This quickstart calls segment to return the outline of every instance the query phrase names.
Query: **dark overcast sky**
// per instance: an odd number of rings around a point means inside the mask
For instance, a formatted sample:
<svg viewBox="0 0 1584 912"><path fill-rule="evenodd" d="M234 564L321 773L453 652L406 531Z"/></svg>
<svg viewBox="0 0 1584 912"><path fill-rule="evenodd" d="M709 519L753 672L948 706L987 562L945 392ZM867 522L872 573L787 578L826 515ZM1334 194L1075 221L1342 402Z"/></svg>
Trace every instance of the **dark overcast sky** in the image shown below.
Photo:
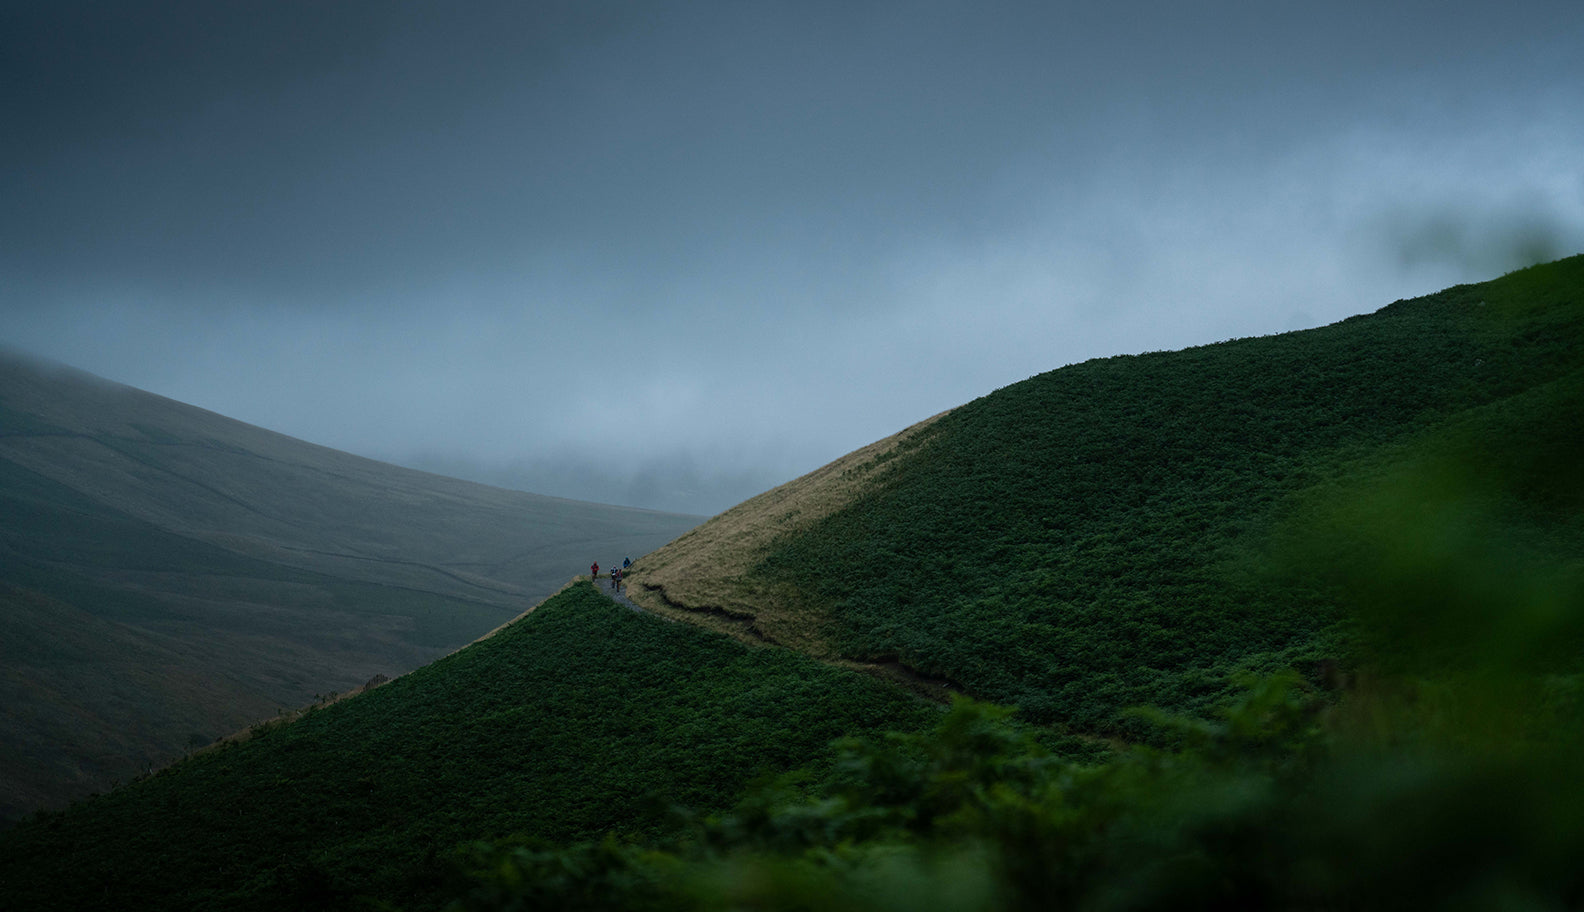
<svg viewBox="0 0 1584 912"><path fill-rule="evenodd" d="M299 437L378 458L564 496L710 513L945 408L1070 361L1309 327L1584 247L1584 4L1560 2L1250 3L335 3L5 3L0 22L0 342Z"/></svg>

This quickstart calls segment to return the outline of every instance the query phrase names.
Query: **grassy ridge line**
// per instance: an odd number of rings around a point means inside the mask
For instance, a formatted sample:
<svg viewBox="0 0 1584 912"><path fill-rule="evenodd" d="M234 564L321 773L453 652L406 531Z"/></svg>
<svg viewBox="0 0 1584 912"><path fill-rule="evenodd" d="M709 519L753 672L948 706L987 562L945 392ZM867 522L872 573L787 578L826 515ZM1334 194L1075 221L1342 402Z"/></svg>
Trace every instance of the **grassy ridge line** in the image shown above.
<svg viewBox="0 0 1584 912"><path fill-rule="evenodd" d="M283 712L275 718L265 720L221 738L193 753L202 753L249 740L261 732L273 727L294 722L330 705L337 704L359 696L411 673L407 671L391 679L381 676L371 679L362 686L339 693L327 694L314 702L289 712ZM548 602L578 583L584 577L578 576L570 580L554 593L507 621L470 642L450 651L439 658L444 658L500 634ZM182 761L177 759L162 767L160 771Z"/></svg>
<svg viewBox="0 0 1584 912"><path fill-rule="evenodd" d="M661 616L678 618L749 641L775 642L821 658L837 658L822 616L809 612L783 589L751 571L763 560L777 538L805 528L841 510L887 476L897 456L917 446L945 413L941 413L733 507L635 562L628 572L628 593L635 603Z"/></svg>
<svg viewBox="0 0 1584 912"><path fill-rule="evenodd" d="M843 735L926 726L939 712L870 678L830 668L786 649L753 648L714 633L630 611L579 581L495 635L360 696L310 712L292 724L265 728L251 740L194 756L157 775L58 813L31 818L0 837L0 891L19 908L293 908L365 895L423 909L433 904L453 849L475 839L528 838L564 843L618 834L661 836L675 825L665 809L671 802L710 812L728 807L756 775L806 767L829 769L831 740Z"/></svg>
<svg viewBox="0 0 1584 912"><path fill-rule="evenodd" d="M473 645L483 642L503 632L522 620L542 606L578 583L583 577L575 576L550 595L528 608L518 615L480 636L471 642L453 651L449 655Z"/></svg>
<svg viewBox="0 0 1584 912"><path fill-rule="evenodd" d="M976 695L1018 705L1037 720L1066 722L1088 731L1133 733L1118 711L1142 703L1195 713L1225 699L1237 674L1272 670L1346 649L1333 624L1343 617L1334 594L1261 576L1259 551L1304 490L1361 473L1379 472L1395 452L1466 409L1503 401L1578 368L1584 349L1584 258L1577 257L1480 285L1459 287L1316 330L1225 343L1179 352L1109 358L1063 368L1001 390L949 413L886 480L843 510L776 540L768 559L751 571L811 614L834 618L840 652L859 659L894 658L914 669L949 676Z"/></svg>

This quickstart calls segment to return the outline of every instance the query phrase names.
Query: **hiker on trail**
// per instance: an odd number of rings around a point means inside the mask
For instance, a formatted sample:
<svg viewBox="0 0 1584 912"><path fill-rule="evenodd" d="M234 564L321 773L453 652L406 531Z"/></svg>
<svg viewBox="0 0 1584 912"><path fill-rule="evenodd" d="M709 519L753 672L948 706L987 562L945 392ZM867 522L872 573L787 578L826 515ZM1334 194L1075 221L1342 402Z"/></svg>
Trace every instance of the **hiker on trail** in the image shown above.
<svg viewBox="0 0 1584 912"><path fill-rule="evenodd" d="M622 565L623 570L629 568L632 562L629 556L628 558L624 558Z"/></svg>
<svg viewBox="0 0 1584 912"><path fill-rule="evenodd" d="M613 568L611 572L612 588L614 592L620 592L623 576L623 571L619 568Z"/></svg>
<svg viewBox="0 0 1584 912"><path fill-rule="evenodd" d="M595 561L591 566L591 580L597 582L599 573L599 565Z"/></svg>

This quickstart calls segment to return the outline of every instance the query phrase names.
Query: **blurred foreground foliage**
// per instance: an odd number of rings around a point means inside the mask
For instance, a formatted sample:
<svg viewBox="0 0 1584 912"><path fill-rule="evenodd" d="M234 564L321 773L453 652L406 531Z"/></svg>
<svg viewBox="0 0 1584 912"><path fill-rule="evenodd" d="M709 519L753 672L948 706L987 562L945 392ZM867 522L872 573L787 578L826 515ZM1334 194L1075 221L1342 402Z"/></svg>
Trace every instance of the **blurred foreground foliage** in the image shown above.
<svg viewBox="0 0 1584 912"><path fill-rule="evenodd" d="M1239 694L1211 715L1136 708L1129 717L1155 734L1095 764L1052 755L1002 707L960 698L933 731L841 740L835 777L815 789L799 773L762 784L730 812L696 820L685 836L662 845L589 844L550 850L484 843L470 848L454 909L594 908L804 910L895 910L1275 908L1290 909L1574 909L1584 899L1584 490L1584 374L1574 373L1420 435L1364 477L1319 489L1274 538L1266 572L1278 585L1321 592L1347 608L1356 659L1243 679Z"/></svg>
<svg viewBox="0 0 1584 912"><path fill-rule="evenodd" d="M456 909L895 909L900 910L1258 908L1576 908L1584 898L1584 871L1577 863L1584 836L1576 703L1526 718L1529 737L1513 741L1485 741L1443 724L1457 713L1426 721L1409 688L1393 687L1355 694L1338 704L1292 675L1259 680L1215 722L1161 716L1186 740L1183 750L1135 749L1102 766L1057 760L1007 722L1005 708L960 699L934 732L842 743L842 782L811 799L792 777L764 785L731 813L698 821L689 839L660 849L608 842L557 849L481 844L471 847ZM1438 694L1439 700L1473 697L1477 707L1484 694Z"/></svg>
<svg viewBox="0 0 1584 912"><path fill-rule="evenodd" d="M1530 716L1530 739L1493 743L1425 722L1408 689L1380 689L1336 703L1291 675L1259 680L1215 722L1167 717L1188 741L1181 751L1138 748L1103 766L1081 765L1053 758L1007 723L1004 708L961 699L934 732L842 744L843 783L810 799L787 780L765 785L731 813L698 822L691 839L660 850L610 842L542 850L486 844L472 847L460 910L559 908L705 909L895 909L899 910L1257 908L1576 908L1584 898L1584 871L1577 863L1584 836L1576 704L1563 713Z"/></svg>

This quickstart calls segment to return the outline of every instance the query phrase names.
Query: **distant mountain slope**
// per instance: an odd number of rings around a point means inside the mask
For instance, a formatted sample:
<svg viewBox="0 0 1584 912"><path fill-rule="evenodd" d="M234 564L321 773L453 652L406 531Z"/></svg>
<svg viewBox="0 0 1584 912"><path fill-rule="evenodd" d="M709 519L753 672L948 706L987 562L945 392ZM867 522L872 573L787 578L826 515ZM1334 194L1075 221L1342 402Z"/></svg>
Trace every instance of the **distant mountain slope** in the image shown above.
<svg viewBox="0 0 1584 912"><path fill-rule="evenodd" d="M1235 676L1335 656L1345 649L1338 599L1319 585L1269 578L1261 553L1292 511L1326 485L1383 471L1396 454L1472 410L1498 408L1584 367L1584 258L1577 257L1477 285L1461 286L1323 328L1172 352L1100 359L1048 372L954 409L894 448L810 477L810 496L865 474L871 480L841 493L842 508L775 529L777 518L798 516L796 497L761 516L751 557L730 554L718 529L741 524L765 504L751 500L640 561L632 574L634 597L704 614L728 606L744 631L761 622L742 592L773 592L772 623L818 640L817 650L860 660L895 660L919 672L945 677L975 695L1018 705L1032 718L1105 734L1142 735L1118 710L1144 702L1194 712L1221 700ZM717 567L710 585L687 585L672 567ZM1584 414L1556 418L1584 424Z"/></svg>
<svg viewBox="0 0 1584 912"><path fill-rule="evenodd" d="M519 614L588 564L647 552L692 527L699 518L572 501L498 489L391 466L310 444L70 369L0 355L0 677L0 820L105 786L286 707L416 667Z"/></svg>

